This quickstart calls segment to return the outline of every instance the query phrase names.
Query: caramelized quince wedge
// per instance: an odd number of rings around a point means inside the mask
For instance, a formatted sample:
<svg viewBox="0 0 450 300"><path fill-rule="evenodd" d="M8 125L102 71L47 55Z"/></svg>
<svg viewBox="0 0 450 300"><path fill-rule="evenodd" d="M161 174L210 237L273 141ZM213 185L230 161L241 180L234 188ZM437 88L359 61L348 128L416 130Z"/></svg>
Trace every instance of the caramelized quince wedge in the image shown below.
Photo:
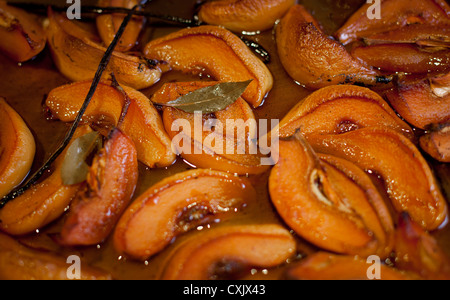
<svg viewBox="0 0 450 300"><path fill-rule="evenodd" d="M400 213L406 211L411 215L412 219L428 230L434 230L440 227L446 219L448 213L447 204L428 164L414 144L404 136L389 129L372 127L374 128L365 128L339 135L307 135L308 141L316 151L346 159L354 163L367 172L378 175L385 185L388 194L396 211Z"/></svg>
<svg viewBox="0 0 450 300"><path fill-rule="evenodd" d="M200 26L200 27L184 29L159 39L152 41L146 45L144 52L145 56L151 60L166 62L172 69L189 73L210 75L214 80L226 82L241 82L249 80L253 80L242 96L246 101L255 107L260 106L271 89L273 85L273 77L269 70L236 35L223 28L215 26Z"/></svg>
<svg viewBox="0 0 450 300"><path fill-rule="evenodd" d="M438 161L446 163L450 163L450 124L443 125L437 126L437 130L433 130L429 132L420 138L420 145L422 149L432 157Z"/></svg>
<svg viewBox="0 0 450 300"><path fill-rule="evenodd" d="M391 31L375 34L369 37L364 38L364 42L366 45L389 44L416 44L425 47L439 47L446 48L450 47L450 26L437 26L418 24L413 24Z"/></svg>
<svg viewBox="0 0 450 300"><path fill-rule="evenodd" d="M417 275L404 272L387 266L383 264L379 266L379 274L372 274L370 269L371 265L366 261L368 260L355 256L344 256L323 252L319 252L308 257L286 271L285 277L289 280L373 280L368 276L378 275L380 276L379 280L417 280L421 278Z"/></svg>
<svg viewBox="0 0 450 300"><path fill-rule="evenodd" d="M58 255L27 248L9 236L0 233L0 280L71 280L68 276L68 269L70 266L66 257L56 256ZM112 275L102 270L83 264L79 275L81 280L112 280Z"/></svg>
<svg viewBox="0 0 450 300"><path fill-rule="evenodd" d="M376 71L364 65L352 57L343 46L323 33L315 20L306 10L302 5L294 5L276 27L276 37L280 59L287 73L295 80L311 89L317 89L331 85L350 83L358 83L370 86L376 85L381 79Z"/></svg>
<svg viewBox="0 0 450 300"><path fill-rule="evenodd" d="M344 25L336 34L340 42L346 45L363 38L367 38L378 33L390 32L403 27L407 28L409 25L420 24L430 25L440 27L450 25L450 8L445 0L383 0L379 8L381 15L381 19L369 19L368 12L374 4L368 3L362 6Z"/></svg>
<svg viewBox="0 0 450 300"><path fill-rule="evenodd" d="M23 120L14 109L10 107L4 99L0 97L0 199L5 196L22 182L28 174L32 166L35 154L35 141L33 136L28 127Z"/></svg>
<svg viewBox="0 0 450 300"><path fill-rule="evenodd" d="M145 260L167 247L174 238L200 225L215 223L227 218L256 201L256 192L248 180L225 173L205 170L195 170L178 174L163 180L149 189L131 204L118 223L114 235L115 248L120 252L136 259Z"/></svg>
<svg viewBox="0 0 450 300"><path fill-rule="evenodd" d="M179 246L165 267L162 276L162 280L200 280L229 279L241 275L252 268L272 268L283 264L296 254L296 244L294 239L288 231L279 225L245 225L241 226L225 226L217 229L213 229L192 238Z"/></svg>
<svg viewBox="0 0 450 300"><path fill-rule="evenodd" d="M22 235L30 233L42 228L60 217L65 211L67 207L74 198L81 184L67 186L63 185L61 174L61 169L67 152L67 148L53 164L51 174L41 182L34 185L20 196L9 202L0 210L0 230L12 235ZM92 131L89 126L81 126L75 133L72 142L78 138Z"/></svg>
<svg viewBox="0 0 450 300"><path fill-rule="evenodd" d="M103 42L106 46L111 44L125 17L123 14L103 14L96 18L97 29ZM123 34L116 47L116 51L121 52L125 52L130 50L136 46L138 38L146 20L142 17L134 16L127 26ZM139 0L98 0L98 7L121 7L130 9L139 4Z"/></svg>
<svg viewBox="0 0 450 300"><path fill-rule="evenodd" d="M66 18L49 10L49 24L47 30L49 45L53 55L53 61L61 73L72 81L80 81L93 79L106 49L96 41L96 36L94 36ZM154 63L139 57L125 54L115 51L112 55L109 64L104 73L106 78L113 72L119 83L129 86L138 90L146 88L151 86L160 80L161 74L161 69Z"/></svg>
<svg viewBox="0 0 450 300"><path fill-rule="evenodd" d="M447 73L450 69L450 50L446 48L435 47L423 49L413 44L397 44L385 44L368 46L356 47L351 51L351 55L360 62L378 69L384 72L392 74L400 72L415 75L423 75Z"/></svg>
<svg viewBox="0 0 450 300"><path fill-rule="evenodd" d="M410 124L421 129L426 129L429 125L450 122L450 82L448 82L450 75L445 75L447 76L434 78L411 83L406 82L404 83L400 82L392 89L386 93L386 97L395 110Z"/></svg>
<svg viewBox="0 0 450 300"><path fill-rule="evenodd" d="M0 51L16 62L24 62L29 60L38 55L45 47L47 41L45 32L37 18L34 16L21 9L10 6L8 6L6 1L0 1Z"/></svg>
<svg viewBox="0 0 450 300"><path fill-rule="evenodd" d="M411 127L400 119L388 104L376 93L366 88L354 86L332 86L318 90L309 96L294 107L280 123L280 136L284 138L292 136L299 128L303 135L328 133L329 134L339 134L358 129L367 127L382 126L395 130L413 140L414 134Z"/></svg>
<svg viewBox="0 0 450 300"><path fill-rule="evenodd" d="M360 168L358 166L347 160L326 154L318 154L319 159L325 164L330 166L344 174L363 190L368 200L378 216L381 225L384 231L384 235L379 233L380 243L386 245L384 249L380 249L385 256L391 251L394 244L394 238L395 232L394 223L389 209L386 204L384 199L370 177Z"/></svg>
<svg viewBox="0 0 450 300"><path fill-rule="evenodd" d="M343 160L339 160L329 157L330 164L326 161L321 161L301 135L297 134L289 139L280 141L280 156L278 164L273 168L269 180L269 190L272 201L278 212L287 225L303 238L320 248L343 254L366 256L375 255L387 257L392 249L392 237L393 225L387 208L368 178L357 179L363 172L353 165Z"/></svg>
<svg viewBox="0 0 450 300"><path fill-rule="evenodd" d="M131 101L127 113L120 128L128 136L133 140L138 153L138 157L139 161L151 168L156 167L166 167L172 165L177 157L172 149L172 143L163 126L162 120L158 112L153 106L148 98L140 92L125 86L121 86ZM82 122L89 124L93 124L101 128L105 129L106 134L110 132L108 129L117 125L125 102L124 95L107 81L100 82L94 95L83 117ZM91 86L92 81L82 81L56 88L49 93L46 103L52 114L63 122L73 122L77 115Z"/></svg>
<svg viewBox="0 0 450 300"><path fill-rule="evenodd" d="M400 269L417 273L425 279L436 280L450 280L450 259L440 247L435 238L428 233L419 225L414 222L406 212L400 215L398 228L396 236L395 250L396 260L395 258L396 266Z"/></svg>
<svg viewBox="0 0 450 300"><path fill-rule="evenodd" d="M71 204L68 216L64 223L60 236L58 240L62 245L79 246L95 245L103 242L110 234L131 200L135 191L138 179L138 167L137 154L133 142L117 128L110 135L105 147L95 156L92 166L88 174L87 182L87 186L79 191L75 199Z"/></svg>
<svg viewBox="0 0 450 300"><path fill-rule="evenodd" d="M200 20L209 24L223 26L230 30L237 32L245 31L250 32L264 31L272 28L277 20L281 18L296 1L292 0L245 0L241 1L231 0L223 0L219 1L210 1L202 5L198 14Z"/></svg>
<svg viewBox="0 0 450 300"><path fill-rule="evenodd" d="M262 156L258 154L257 145L252 144L256 137L256 121L251 107L240 97L238 100L223 110L210 114L198 114L188 113L174 107L164 107L163 120L165 128L171 138L178 153L190 163L200 168L206 168L243 175L250 174L260 174L270 168L261 164ZM214 86L217 82L166 83L152 98L153 103L164 104L174 100L181 96L205 87ZM199 125L202 132L198 134ZM250 150L254 146L254 151Z"/></svg>

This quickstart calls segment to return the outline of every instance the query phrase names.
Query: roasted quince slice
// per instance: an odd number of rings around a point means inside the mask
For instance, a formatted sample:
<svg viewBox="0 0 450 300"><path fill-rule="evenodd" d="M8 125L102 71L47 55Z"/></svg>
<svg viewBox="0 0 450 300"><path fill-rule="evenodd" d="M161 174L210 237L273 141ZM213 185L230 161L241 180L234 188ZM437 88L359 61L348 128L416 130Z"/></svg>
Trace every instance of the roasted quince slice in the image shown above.
<svg viewBox="0 0 450 300"><path fill-rule="evenodd" d="M252 80L252 82L242 96L246 101L255 107L259 107L263 102L266 96L272 88L273 84L273 78L271 73L262 61L258 59L242 41L242 40L231 32L223 28L215 26L200 26L200 27L184 29L164 37L152 41L145 46L144 53L147 59L154 60L161 62L166 62L171 69L196 74L210 75L215 80L225 82L240 82Z"/></svg>
<svg viewBox="0 0 450 300"><path fill-rule="evenodd" d="M396 263L397 267L403 270L414 272L426 279L433 280L450 280L450 260L435 238L431 234L427 232L418 224L413 221L407 213L402 213L399 218L399 223L396 235L395 251Z"/></svg>
<svg viewBox="0 0 450 300"><path fill-rule="evenodd" d="M157 167L166 167L172 165L176 159L175 151L172 150L172 144L171 140L165 131L160 115L145 95L138 91L126 86L122 86L123 90L130 100L128 111L120 127L123 132L133 140L138 153L138 157L139 161L152 168ZM84 123L95 125L105 135L109 134L110 129L117 126L125 103L125 98L123 94L108 81L102 81L98 86L89 106L82 119ZM88 80L58 87L50 92L46 100L46 104L53 116L64 122L73 122L77 115L91 86L92 81Z"/></svg>
<svg viewBox="0 0 450 300"><path fill-rule="evenodd" d="M107 238L114 228L119 219L132 199L135 191L138 179L138 165L136 149L131 139L124 134L118 129L114 129L109 136L104 148L95 156L87 177L87 184L77 194L74 201L72 201L67 218L64 222L58 241L63 245L78 246L84 246L95 245L103 242Z"/></svg>
<svg viewBox="0 0 450 300"><path fill-rule="evenodd" d="M426 79L415 82L400 82L394 86L394 88L386 92L386 97L395 110L409 123L414 126L421 129L425 129L431 125L436 124L444 124L450 121L450 74L445 76L435 77L430 79Z"/></svg>
<svg viewBox="0 0 450 300"><path fill-rule="evenodd" d="M24 180L30 171L34 160L36 146L34 138L28 127L20 116L4 99L0 97L0 198L4 197Z"/></svg>
<svg viewBox="0 0 450 300"><path fill-rule="evenodd" d="M68 185L64 185L61 174L65 156L68 150L66 149L53 164L50 175L41 181L33 185L21 195L10 201L0 210L0 230L12 235L23 235L31 233L44 227L62 216L68 206L74 198L81 184ZM84 135L93 131L89 126L82 126L77 129L71 142Z"/></svg>
<svg viewBox="0 0 450 300"><path fill-rule="evenodd" d="M24 62L30 60L41 52L45 47L47 39L46 40L46 35L41 23L37 19L37 17L21 9L7 5L6 1L0 1L0 51L6 54L8 57L17 62Z"/></svg>
<svg viewBox="0 0 450 300"><path fill-rule="evenodd" d="M294 266L289 268L284 276L289 280L371 280L375 279L382 280L421 280L420 276L413 273L405 272L385 265L380 262L378 274L372 274L370 270L371 266L366 259L360 257L337 255L332 253L318 252L306 258ZM380 278L372 278L378 276Z"/></svg>
<svg viewBox="0 0 450 300"><path fill-rule="evenodd" d="M445 0L383 0L379 9L381 15L381 19L369 19L367 12L373 7L374 3L368 3L363 5L345 24L336 34L340 42L346 45L364 38L368 38L373 35L382 33L393 32L398 29L407 28L411 25L429 25L441 28L446 26L450 26L450 8Z"/></svg>
<svg viewBox="0 0 450 300"><path fill-rule="evenodd" d="M200 20L211 25L215 25L222 26L230 30L237 32L254 32L267 30L272 28L278 19L280 19L296 1L292 0L245 0L241 1L231 0L223 0L221 1L213 1L207 2L202 5L198 14Z"/></svg>
<svg viewBox="0 0 450 300"><path fill-rule="evenodd" d="M446 163L450 163L450 124L440 124L435 126L430 131L420 138L420 145L422 149L432 157L438 161Z"/></svg>
<svg viewBox="0 0 450 300"><path fill-rule="evenodd" d="M175 107L163 107L163 120L165 128L174 143L174 147L180 155L190 163L200 168L206 168L243 175L250 174L259 174L270 169L267 165L262 165L263 157L259 151L257 143L257 131L256 120L252 108L240 97L237 101L220 111L213 113L204 114L200 111L198 114L185 112ZM218 82L180 82L165 84L152 98L153 103L164 104L202 88L214 86Z"/></svg>
<svg viewBox="0 0 450 300"><path fill-rule="evenodd" d="M97 36L83 29L79 26L61 15L53 12L49 9L49 24L46 30L55 65L62 74L73 81L92 80L103 57L106 50L100 43ZM110 59L109 64L104 73L104 79L109 78L112 72L119 83L132 87L139 90L149 87L159 81L161 76L161 71L155 61L149 61L141 57L130 55L115 51Z"/></svg>
<svg viewBox="0 0 450 300"><path fill-rule="evenodd" d="M97 28L104 45L110 45L114 38L124 19L124 14L105 14L97 17L96 20ZM144 26L146 20L142 17L134 16L127 26L122 37L119 41L115 51L124 52L128 51L136 46L140 33ZM136 0L98 0L98 7L121 7L131 9L140 2Z"/></svg>
<svg viewBox="0 0 450 300"><path fill-rule="evenodd" d="M282 218L295 232L308 241L323 249L343 254L365 256L376 255L387 257L392 249L393 225L389 212L381 197L363 171L349 162L329 156L325 160L321 160L306 141L299 133L286 140L281 140L279 145L280 151L279 162L272 170L269 180L269 189L272 202Z"/></svg>
<svg viewBox="0 0 450 300"><path fill-rule="evenodd" d="M379 70L387 74L403 73L408 75L423 76L435 75L449 72L450 68L450 49L438 47L424 48L414 44L393 43L391 44L384 44L356 47L351 51L351 55L360 62Z"/></svg>
<svg viewBox="0 0 450 300"><path fill-rule="evenodd" d="M290 111L280 123L280 136L284 138L291 136L299 129L303 135L328 133L329 134L340 134L366 127L381 126L392 129L408 137L409 139L414 140L414 134L412 128L398 117L396 113L382 97L376 93L366 88L346 85L347 86L332 86L321 89L315 92L303 100Z"/></svg>
<svg viewBox="0 0 450 300"><path fill-rule="evenodd" d="M68 280L73 279L68 277L70 264L68 264L68 258L54 254L26 247L16 240L4 234L0 233L0 280ZM112 275L101 269L95 268L83 263L79 276L80 280L112 280Z"/></svg>
<svg viewBox="0 0 450 300"><path fill-rule="evenodd" d="M330 85L356 83L372 86L376 85L383 79L378 72L354 59L341 44L325 35L316 21L302 5L294 5L276 27L276 35L279 57L287 73L295 80L301 84L311 89L318 89Z"/></svg>
<svg viewBox="0 0 450 300"><path fill-rule="evenodd" d="M256 192L248 180L244 178L239 178L227 173L207 170L194 170L178 174L165 179L150 188L130 205L120 220L115 230L114 237L114 245L119 252L136 259L145 260L167 247L174 238L201 225L205 225L218 222L234 215L242 209L256 201Z"/></svg>
<svg viewBox="0 0 450 300"><path fill-rule="evenodd" d="M161 279L166 280L186 280L235 279L247 273L253 268L273 268L282 265L296 254L296 243L289 231L278 225L254 225L226 226L206 232L201 235L193 237L177 248L164 269Z"/></svg>
<svg viewBox="0 0 450 300"><path fill-rule="evenodd" d="M394 207L398 213L408 212L412 219L425 229L430 231L438 229L447 219L448 207L431 169L424 157L412 142L401 134L390 129L373 127L374 128L365 128L338 135L311 135L307 136L308 141L316 151L346 159L354 163L367 172L377 175L382 181Z"/></svg>

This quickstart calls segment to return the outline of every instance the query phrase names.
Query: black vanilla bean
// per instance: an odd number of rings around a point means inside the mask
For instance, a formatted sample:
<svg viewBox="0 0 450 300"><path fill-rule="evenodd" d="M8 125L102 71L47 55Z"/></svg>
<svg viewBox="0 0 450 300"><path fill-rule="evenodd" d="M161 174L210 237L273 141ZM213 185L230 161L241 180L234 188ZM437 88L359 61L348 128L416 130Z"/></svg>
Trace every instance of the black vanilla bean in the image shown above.
<svg viewBox="0 0 450 300"><path fill-rule="evenodd" d="M115 48L122 36L126 27L137 10L139 8L144 6L148 0L142 0L140 4L135 6L128 13L121 25L113 40L106 51L100 63L88 94L76 118L61 144L46 162L24 185L5 196L0 202L0 209L4 207L8 203L23 194L39 180L66 148L69 144L87 108L90 103L104 72L108 65L113 52Z"/></svg>

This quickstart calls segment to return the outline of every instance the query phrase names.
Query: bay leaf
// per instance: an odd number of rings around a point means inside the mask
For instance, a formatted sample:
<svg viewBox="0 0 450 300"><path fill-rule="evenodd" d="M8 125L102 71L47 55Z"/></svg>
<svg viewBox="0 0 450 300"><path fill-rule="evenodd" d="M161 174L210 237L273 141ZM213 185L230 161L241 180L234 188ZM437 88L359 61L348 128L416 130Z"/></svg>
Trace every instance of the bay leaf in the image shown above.
<svg viewBox="0 0 450 300"><path fill-rule="evenodd" d="M101 141L100 134L97 132L91 132L74 140L71 145L67 150L62 167L61 171L61 175L62 179L64 185L73 185L81 183L86 180L89 171L89 167L86 162L87 157L98 147L100 147Z"/></svg>
<svg viewBox="0 0 450 300"><path fill-rule="evenodd" d="M239 98L245 91L252 81L253 80L241 82L225 82L217 84L213 86L202 88L171 101L164 104L156 103L154 104L158 105L172 107L179 109L188 113L193 113L197 111L201 111L204 114L217 112L223 110L238 100Z"/></svg>

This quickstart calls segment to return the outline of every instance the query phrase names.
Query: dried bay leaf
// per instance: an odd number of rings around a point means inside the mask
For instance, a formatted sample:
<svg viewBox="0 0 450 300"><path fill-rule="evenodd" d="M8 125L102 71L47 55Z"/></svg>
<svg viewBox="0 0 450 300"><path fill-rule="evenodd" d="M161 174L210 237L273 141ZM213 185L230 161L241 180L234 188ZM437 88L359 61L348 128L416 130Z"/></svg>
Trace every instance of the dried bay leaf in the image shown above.
<svg viewBox="0 0 450 300"><path fill-rule="evenodd" d="M176 108L188 113L193 113L197 111L200 111L204 114L217 112L223 110L238 100L239 98L245 91L252 81L253 80L241 82L225 82L199 89L186 95L180 97L174 100L163 104L159 103L153 103L157 105L172 107Z"/></svg>
<svg viewBox="0 0 450 300"><path fill-rule="evenodd" d="M99 132L91 132L74 140L72 144L68 149L62 166L61 173L62 180L64 185L71 185L78 184L86 180L89 171L89 167L86 162L87 157L93 152L96 148L101 146L101 140Z"/></svg>

